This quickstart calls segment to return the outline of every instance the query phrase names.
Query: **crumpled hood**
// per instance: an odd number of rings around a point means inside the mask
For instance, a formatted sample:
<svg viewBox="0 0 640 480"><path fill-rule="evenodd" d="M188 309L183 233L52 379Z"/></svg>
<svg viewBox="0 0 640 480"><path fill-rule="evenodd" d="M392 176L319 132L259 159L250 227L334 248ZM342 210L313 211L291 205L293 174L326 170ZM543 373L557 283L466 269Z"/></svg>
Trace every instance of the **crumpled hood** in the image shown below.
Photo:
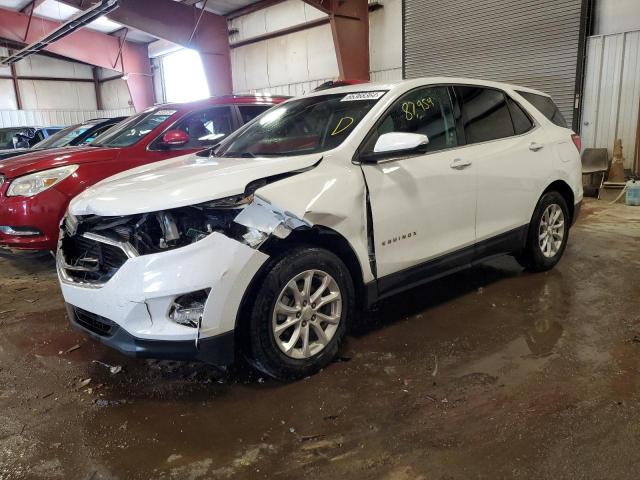
<svg viewBox="0 0 640 480"><path fill-rule="evenodd" d="M18 156L0 160L0 172L9 179L35 172L68 165L73 164L80 164L113 159L119 155L119 149L94 147L63 147L61 148L35 151Z"/></svg>
<svg viewBox="0 0 640 480"><path fill-rule="evenodd" d="M112 216L128 215L158 211L202 203L243 193L247 185L254 180L304 169L311 167L322 158L321 154L290 157L231 158L212 157L208 158L198 157L193 154L147 165L121 173L100 182L82 193L71 202L69 210L73 215L89 215Z"/></svg>

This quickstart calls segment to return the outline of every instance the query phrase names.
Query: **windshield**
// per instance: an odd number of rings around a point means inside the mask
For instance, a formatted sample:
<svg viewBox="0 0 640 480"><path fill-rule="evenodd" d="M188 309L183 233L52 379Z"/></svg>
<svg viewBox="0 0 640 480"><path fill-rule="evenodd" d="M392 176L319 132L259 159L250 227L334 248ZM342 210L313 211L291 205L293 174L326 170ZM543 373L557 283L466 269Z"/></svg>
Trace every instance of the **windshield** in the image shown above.
<svg viewBox="0 0 640 480"><path fill-rule="evenodd" d="M55 148L67 146L75 139L86 132L88 130L94 127L97 124L86 124L82 125L75 125L64 129L36 144L33 148L39 149L42 148Z"/></svg>
<svg viewBox="0 0 640 480"><path fill-rule="evenodd" d="M13 137L19 133L22 129L0 129L0 149L14 149Z"/></svg>
<svg viewBox="0 0 640 480"><path fill-rule="evenodd" d="M90 145L100 147L127 147L135 144L145 137L159 125L176 113L176 110L156 110L149 112L145 112L131 117L96 138Z"/></svg>
<svg viewBox="0 0 640 480"><path fill-rule="evenodd" d="M236 157L277 156L291 156L323 152L337 147L344 141L377 102L387 92L381 91L347 93L307 97L287 102L278 107L273 108L259 117L236 135L231 137L215 152L215 156Z"/></svg>

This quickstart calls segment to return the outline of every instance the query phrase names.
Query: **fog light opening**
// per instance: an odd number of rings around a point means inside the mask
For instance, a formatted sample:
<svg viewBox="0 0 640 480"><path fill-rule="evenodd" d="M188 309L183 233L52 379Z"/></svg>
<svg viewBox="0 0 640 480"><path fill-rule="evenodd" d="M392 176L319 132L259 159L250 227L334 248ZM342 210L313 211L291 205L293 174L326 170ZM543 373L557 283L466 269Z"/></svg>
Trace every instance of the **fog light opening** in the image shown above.
<svg viewBox="0 0 640 480"><path fill-rule="evenodd" d="M169 318L176 323L192 328L198 328L200 324L203 315L206 302L211 289L207 289L189 293L176 298L172 304L169 311Z"/></svg>

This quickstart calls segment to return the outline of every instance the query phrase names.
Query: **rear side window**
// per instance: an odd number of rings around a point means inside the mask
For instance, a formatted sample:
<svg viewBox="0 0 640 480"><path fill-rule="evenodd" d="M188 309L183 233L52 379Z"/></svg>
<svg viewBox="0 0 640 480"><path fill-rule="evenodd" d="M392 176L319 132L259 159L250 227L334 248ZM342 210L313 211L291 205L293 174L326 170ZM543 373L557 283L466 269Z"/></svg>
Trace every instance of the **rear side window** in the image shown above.
<svg viewBox="0 0 640 480"><path fill-rule="evenodd" d="M472 86L455 86L456 92L462 108L464 129L467 143L478 143L513 136L515 132L505 94L498 90Z"/></svg>
<svg viewBox="0 0 640 480"><path fill-rule="evenodd" d="M517 91L523 97L545 116L548 119L556 125L564 128L568 128L567 123L561 112L550 97L527 92Z"/></svg>
<svg viewBox="0 0 640 480"><path fill-rule="evenodd" d="M509 110L510 110L515 132L516 136L527 132L533 128L533 123L531 119L527 114L522 108L522 107L509 97L507 97L507 101L509 105Z"/></svg>

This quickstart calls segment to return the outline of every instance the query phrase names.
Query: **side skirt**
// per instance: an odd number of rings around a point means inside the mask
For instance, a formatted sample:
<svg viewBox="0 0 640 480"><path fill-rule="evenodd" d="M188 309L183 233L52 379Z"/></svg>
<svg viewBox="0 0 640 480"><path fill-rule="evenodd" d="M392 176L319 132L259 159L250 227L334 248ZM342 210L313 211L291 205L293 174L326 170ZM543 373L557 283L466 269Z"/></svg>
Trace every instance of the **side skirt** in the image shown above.
<svg viewBox="0 0 640 480"><path fill-rule="evenodd" d="M382 277L367 284L366 289L367 299L366 304L369 308L378 301L423 284L468 268L490 258L519 252L524 248L528 230L528 224L475 244L447 254L407 269Z"/></svg>

